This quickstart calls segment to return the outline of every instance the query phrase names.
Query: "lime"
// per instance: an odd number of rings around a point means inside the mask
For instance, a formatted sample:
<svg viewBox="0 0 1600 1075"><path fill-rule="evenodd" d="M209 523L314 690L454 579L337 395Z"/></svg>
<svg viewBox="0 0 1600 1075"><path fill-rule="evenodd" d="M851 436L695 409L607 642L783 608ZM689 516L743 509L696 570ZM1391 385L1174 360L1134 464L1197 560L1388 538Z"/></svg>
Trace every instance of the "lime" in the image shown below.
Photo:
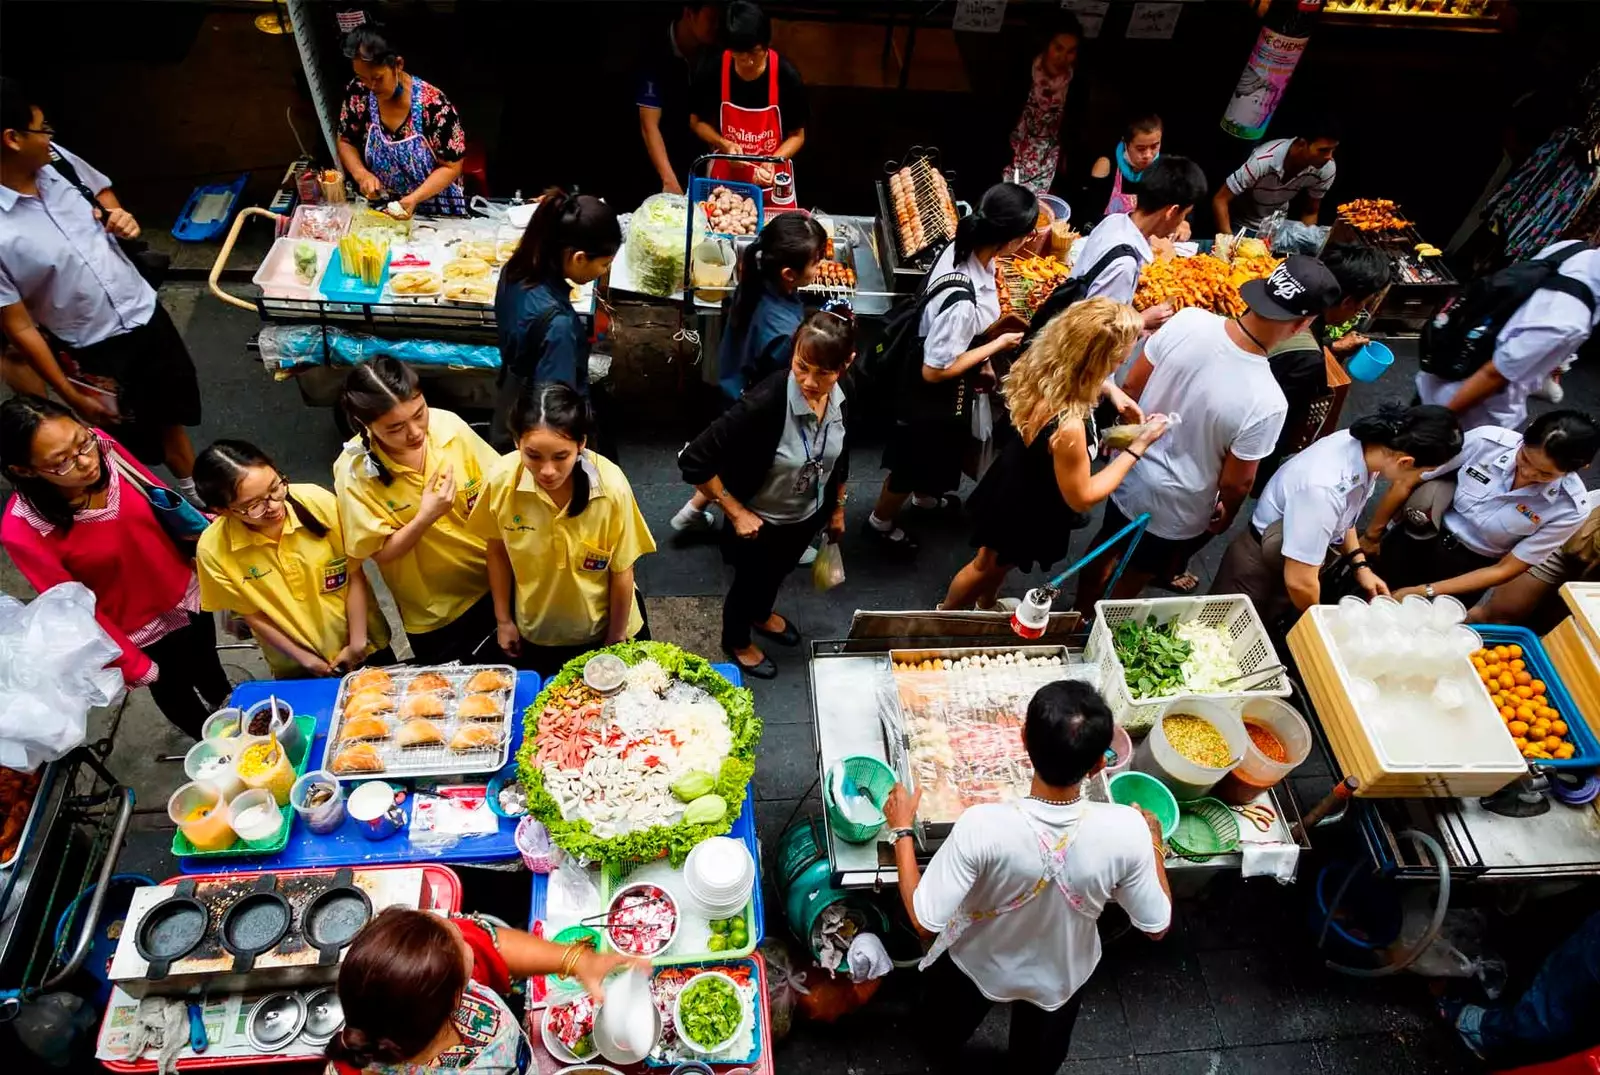
<svg viewBox="0 0 1600 1075"><path fill-rule="evenodd" d="M715 933L708 939L707 946L708 951L718 952L726 950L728 946L728 942L726 937L720 934Z"/></svg>
<svg viewBox="0 0 1600 1075"><path fill-rule="evenodd" d="M726 934L730 928L728 920L722 919L718 919L709 921L709 926L712 933L717 934Z"/></svg>
<svg viewBox="0 0 1600 1075"><path fill-rule="evenodd" d="M748 943L748 934L747 930L741 922L733 928L728 935L729 946L732 948L738 948L743 946Z"/></svg>

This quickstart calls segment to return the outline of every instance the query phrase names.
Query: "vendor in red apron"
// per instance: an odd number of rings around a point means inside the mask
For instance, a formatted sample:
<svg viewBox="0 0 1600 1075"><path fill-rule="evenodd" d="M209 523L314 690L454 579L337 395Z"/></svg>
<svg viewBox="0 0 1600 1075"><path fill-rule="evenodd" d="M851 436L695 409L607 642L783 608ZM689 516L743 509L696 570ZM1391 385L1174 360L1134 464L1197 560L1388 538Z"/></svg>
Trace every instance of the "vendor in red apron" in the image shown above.
<svg viewBox="0 0 1600 1075"><path fill-rule="evenodd" d="M339 161L365 198L382 208L398 202L397 215L467 215L467 205L461 178L466 141L458 113L440 90L405 71L404 62L378 25L367 23L354 28L344 39L344 54L350 59L356 76L347 88L339 119L337 145Z"/></svg>
<svg viewBox="0 0 1600 1075"><path fill-rule="evenodd" d="M770 48L771 22L759 6L746 0L734 0L727 8L724 19L725 50L701 67L691 92L690 129L715 153L780 157L785 163L779 165L718 162L712 170L713 177L754 183L766 190L767 204L793 204L793 169L787 162L804 146L808 104L805 85L795 67Z"/></svg>
<svg viewBox="0 0 1600 1075"><path fill-rule="evenodd" d="M1029 704L1020 740L1035 771L1027 797L971 806L963 810L923 876L910 829L924 793L937 797L943 790L937 783L910 795L898 784L882 808L895 854L900 896L915 929L933 945L920 964L925 974L925 1011L919 1021L935 1063L954 1064L993 1003L1011 1003L1007 1072L1016 1075L1054 1075L1066 1057L1084 988L1101 957L1097 920L1108 902L1120 904L1135 927L1158 940L1170 926L1172 909L1159 822L1132 807L1089 801L1081 784L1104 767L1113 732L1112 713L1097 691L1080 681L1058 681L1039 689Z"/></svg>

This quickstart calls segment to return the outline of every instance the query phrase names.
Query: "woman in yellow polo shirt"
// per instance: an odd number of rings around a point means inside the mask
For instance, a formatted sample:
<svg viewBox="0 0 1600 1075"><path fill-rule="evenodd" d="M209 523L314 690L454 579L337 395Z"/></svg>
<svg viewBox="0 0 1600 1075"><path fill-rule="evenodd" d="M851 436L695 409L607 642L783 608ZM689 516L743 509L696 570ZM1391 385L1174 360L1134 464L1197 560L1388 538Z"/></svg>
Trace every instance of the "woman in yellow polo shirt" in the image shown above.
<svg viewBox="0 0 1600 1075"><path fill-rule="evenodd" d="M495 622L484 540L467 529L467 518L482 489L484 475L500 458L457 414L427 406L414 371L398 360L385 356L355 367L346 378L340 404L358 432L334 465L334 486L351 559L374 560L396 601L415 659L422 664L481 660L494 655Z"/></svg>
<svg viewBox="0 0 1600 1075"><path fill-rule="evenodd" d="M656 547L624 474L613 462L585 448L592 424L586 401L566 384L542 383L528 387L509 416L516 449L499 459L468 521L472 531L486 541L499 644L521 666L549 676L574 656L593 648L649 635L634 583L634 563Z"/></svg>
<svg viewBox="0 0 1600 1075"><path fill-rule="evenodd" d="M198 494L218 516L199 538L196 561L201 603L205 611L231 611L241 616L250 627L277 678L333 675L365 663L392 664L394 655L387 648L388 629L356 562L347 558L335 497L321 486L288 483L270 458L251 444L222 439L197 456L194 472Z"/></svg>

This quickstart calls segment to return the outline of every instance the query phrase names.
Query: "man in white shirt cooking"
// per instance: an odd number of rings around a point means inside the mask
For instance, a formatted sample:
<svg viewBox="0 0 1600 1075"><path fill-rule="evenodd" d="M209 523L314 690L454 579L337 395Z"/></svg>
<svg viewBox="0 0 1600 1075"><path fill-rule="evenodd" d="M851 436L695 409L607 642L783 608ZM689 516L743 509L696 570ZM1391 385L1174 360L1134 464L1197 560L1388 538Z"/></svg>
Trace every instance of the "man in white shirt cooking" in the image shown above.
<svg viewBox="0 0 1600 1075"><path fill-rule="evenodd" d="M1239 168L1230 174L1213 197L1212 206L1217 232L1230 234L1241 228L1258 228L1267 217L1279 210L1288 211L1296 196L1304 192L1306 200L1298 219L1307 224L1317 224L1321 204L1334 182L1336 167L1333 157L1340 140L1337 129L1325 121L1299 136L1272 140L1259 145Z"/></svg>
<svg viewBox="0 0 1600 1075"><path fill-rule="evenodd" d="M1114 730L1110 709L1092 686L1063 680L1041 688L1029 704L1022 739L1035 773L1026 799L968 807L922 876L909 835L919 799L897 784L883 808L894 845L900 894L914 927L934 944L924 960L928 1014L925 1027L931 1057L959 1071L961 1048L994 1003L1012 1002L1007 1075L1054 1075L1066 1057L1084 986L1102 954L1096 921L1109 901L1121 905L1136 928L1158 940L1170 927L1172 908L1158 821L1132 807L1085 801L1080 784L1103 768Z"/></svg>

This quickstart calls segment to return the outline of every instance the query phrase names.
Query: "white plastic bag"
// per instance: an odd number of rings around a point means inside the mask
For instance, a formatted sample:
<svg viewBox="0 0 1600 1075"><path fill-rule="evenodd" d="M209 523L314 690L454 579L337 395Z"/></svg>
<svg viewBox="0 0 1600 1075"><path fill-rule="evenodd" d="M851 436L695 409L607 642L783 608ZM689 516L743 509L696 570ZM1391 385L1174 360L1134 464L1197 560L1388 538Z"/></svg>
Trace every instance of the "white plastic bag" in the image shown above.
<svg viewBox="0 0 1600 1075"><path fill-rule="evenodd" d="M85 741L88 708L109 705L121 696L124 686L121 671L108 665L120 656L121 650L94 618L95 596L82 583L72 582L54 586L26 605L11 597L0 596L0 766L29 771L44 762L56 760Z"/></svg>

